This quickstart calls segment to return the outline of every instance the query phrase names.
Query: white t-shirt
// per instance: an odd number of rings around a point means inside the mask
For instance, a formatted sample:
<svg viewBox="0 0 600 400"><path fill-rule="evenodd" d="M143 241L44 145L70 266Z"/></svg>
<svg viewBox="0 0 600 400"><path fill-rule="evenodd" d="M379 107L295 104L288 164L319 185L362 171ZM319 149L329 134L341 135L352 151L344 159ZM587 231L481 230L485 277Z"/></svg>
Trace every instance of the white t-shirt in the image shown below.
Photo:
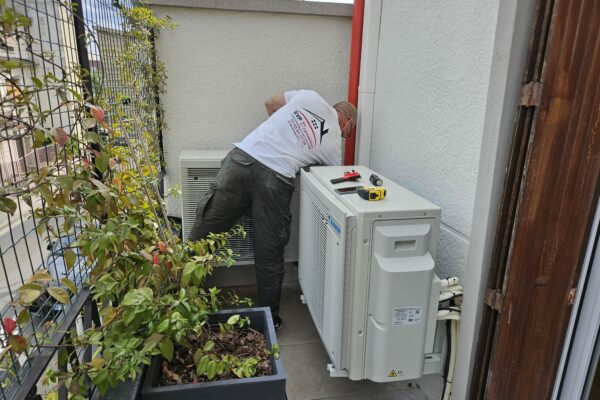
<svg viewBox="0 0 600 400"><path fill-rule="evenodd" d="M317 164L328 165L339 165L341 161L341 133L337 113L317 92L309 90L286 91L285 96L286 104L274 113L238 144L234 145L241 149L271 169L287 177L294 177L299 169L307 165Z"/></svg>

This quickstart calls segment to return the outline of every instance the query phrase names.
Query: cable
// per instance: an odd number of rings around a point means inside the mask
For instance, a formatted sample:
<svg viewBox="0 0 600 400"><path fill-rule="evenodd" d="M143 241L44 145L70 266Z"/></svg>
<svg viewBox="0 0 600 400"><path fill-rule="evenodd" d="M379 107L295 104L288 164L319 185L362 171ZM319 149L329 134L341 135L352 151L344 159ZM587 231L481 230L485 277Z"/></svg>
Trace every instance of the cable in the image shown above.
<svg viewBox="0 0 600 400"><path fill-rule="evenodd" d="M438 309L438 311L443 310L455 311L456 312L461 313L461 309L460 307L452 306L439 306Z"/></svg>
<svg viewBox="0 0 600 400"><path fill-rule="evenodd" d="M451 334L451 347L449 367L448 375L446 380L447 384L445 389L443 400L450 400L454 375L454 370L456 359L456 349L458 330L458 321L453 320L450 322Z"/></svg>
<svg viewBox="0 0 600 400"><path fill-rule="evenodd" d="M448 384L448 375L450 362L450 358L449 356L451 349L450 350L451 344L451 339L450 320L446 320L445 324L446 336L446 341L447 345L446 354L444 365L444 371L443 375L444 383L442 391L442 400Z"/></svg>
<svg viewBox="0 0 600 400"><path fill-rule="evenodd" d="M440 282L441 288L444 288L450 286L456 285L460 282L459 281L458 277L450 277L452 278L442 279Z"/></svg>
<svg viewBox="0 0 600 400"><path fill-rule="evenodd" d="M444 291L440 293L439 301L441 302L444 301L449 300L455 297L462 296L464 292L460 291L452 292L448 291Z"/></svg>
<svg viewBox="0 0 600 400"><path fill-rule="evenodd" d="M452 292L454 291L463 292L463 287L460 285L453 285L451 286L445 287L440 289L441 292L448 292L448 291Z"/></svg>
<svg viewBox="0 0 600 400"><path fill-rule="evenodd" d="M459 327L461 316L462 305L463 287L459 285L457 278L450 278L442 281L442 288L440 292L437 320L446 320L446 333L447 347L446 358L444 368L444 383L441 400L450 400L451 398L457 352L457 346L459 331Z"/></svg>

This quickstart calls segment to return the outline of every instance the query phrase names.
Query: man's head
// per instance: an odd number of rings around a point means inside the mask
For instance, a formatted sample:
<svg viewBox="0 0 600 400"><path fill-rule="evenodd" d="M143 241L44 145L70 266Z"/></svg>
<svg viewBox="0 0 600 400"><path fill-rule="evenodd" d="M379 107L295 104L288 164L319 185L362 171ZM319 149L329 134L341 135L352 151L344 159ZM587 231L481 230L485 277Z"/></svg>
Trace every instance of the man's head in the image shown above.
<svg viewBox="0 0 600 400"><path fill-rule="evenodd" d="M342 137L346 138L350 136L352 132L356 125L357 113L356 107L352 104L346 101L342 101L337 103L332 107L338 112L338 120L340 128L342 132Z"/></svg>

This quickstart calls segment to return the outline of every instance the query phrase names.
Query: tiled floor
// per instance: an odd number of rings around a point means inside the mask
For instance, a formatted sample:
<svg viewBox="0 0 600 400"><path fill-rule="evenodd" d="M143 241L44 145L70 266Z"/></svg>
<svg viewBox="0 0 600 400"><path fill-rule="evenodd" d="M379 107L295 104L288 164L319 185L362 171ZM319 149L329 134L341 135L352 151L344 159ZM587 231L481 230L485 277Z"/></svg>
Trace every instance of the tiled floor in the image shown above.
<svg viewBox="0 0 600 400"><path fill-rule="evenodd" d="M287 392L288 400L324 400L328 399L343 400L436 400L440 398L443 382L440 376L430 375L414 381L381 384L368 381L351 381L345 378L331 378L325 366L330 362L306 306L301 303L299 286L294 277L295 270L288 265L281 304L281 315L284 321L281 329L277 334L282 359L287 378ZM221 288L227 282L232 283L236 286L247 282L252 275L250 266L244 272L226 271L227 275L217 277ZM245 287L236 289L240 295L253 297L254 287Z"/></svg>

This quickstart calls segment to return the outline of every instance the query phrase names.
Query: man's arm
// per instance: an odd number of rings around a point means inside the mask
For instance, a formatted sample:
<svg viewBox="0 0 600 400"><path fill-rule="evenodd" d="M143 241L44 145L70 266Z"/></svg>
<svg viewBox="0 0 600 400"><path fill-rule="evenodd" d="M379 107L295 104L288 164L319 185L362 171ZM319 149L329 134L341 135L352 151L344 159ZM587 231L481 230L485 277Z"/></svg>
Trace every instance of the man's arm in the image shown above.
<svg viewBox="0 0 600 400"><path fill-rule="evenodd" d="M268 115L270 116L280 108L284 106L286 104L285 97L283 93L279 94L278 94L271 97L265 102L265 106L267 110Z"/></svg>

